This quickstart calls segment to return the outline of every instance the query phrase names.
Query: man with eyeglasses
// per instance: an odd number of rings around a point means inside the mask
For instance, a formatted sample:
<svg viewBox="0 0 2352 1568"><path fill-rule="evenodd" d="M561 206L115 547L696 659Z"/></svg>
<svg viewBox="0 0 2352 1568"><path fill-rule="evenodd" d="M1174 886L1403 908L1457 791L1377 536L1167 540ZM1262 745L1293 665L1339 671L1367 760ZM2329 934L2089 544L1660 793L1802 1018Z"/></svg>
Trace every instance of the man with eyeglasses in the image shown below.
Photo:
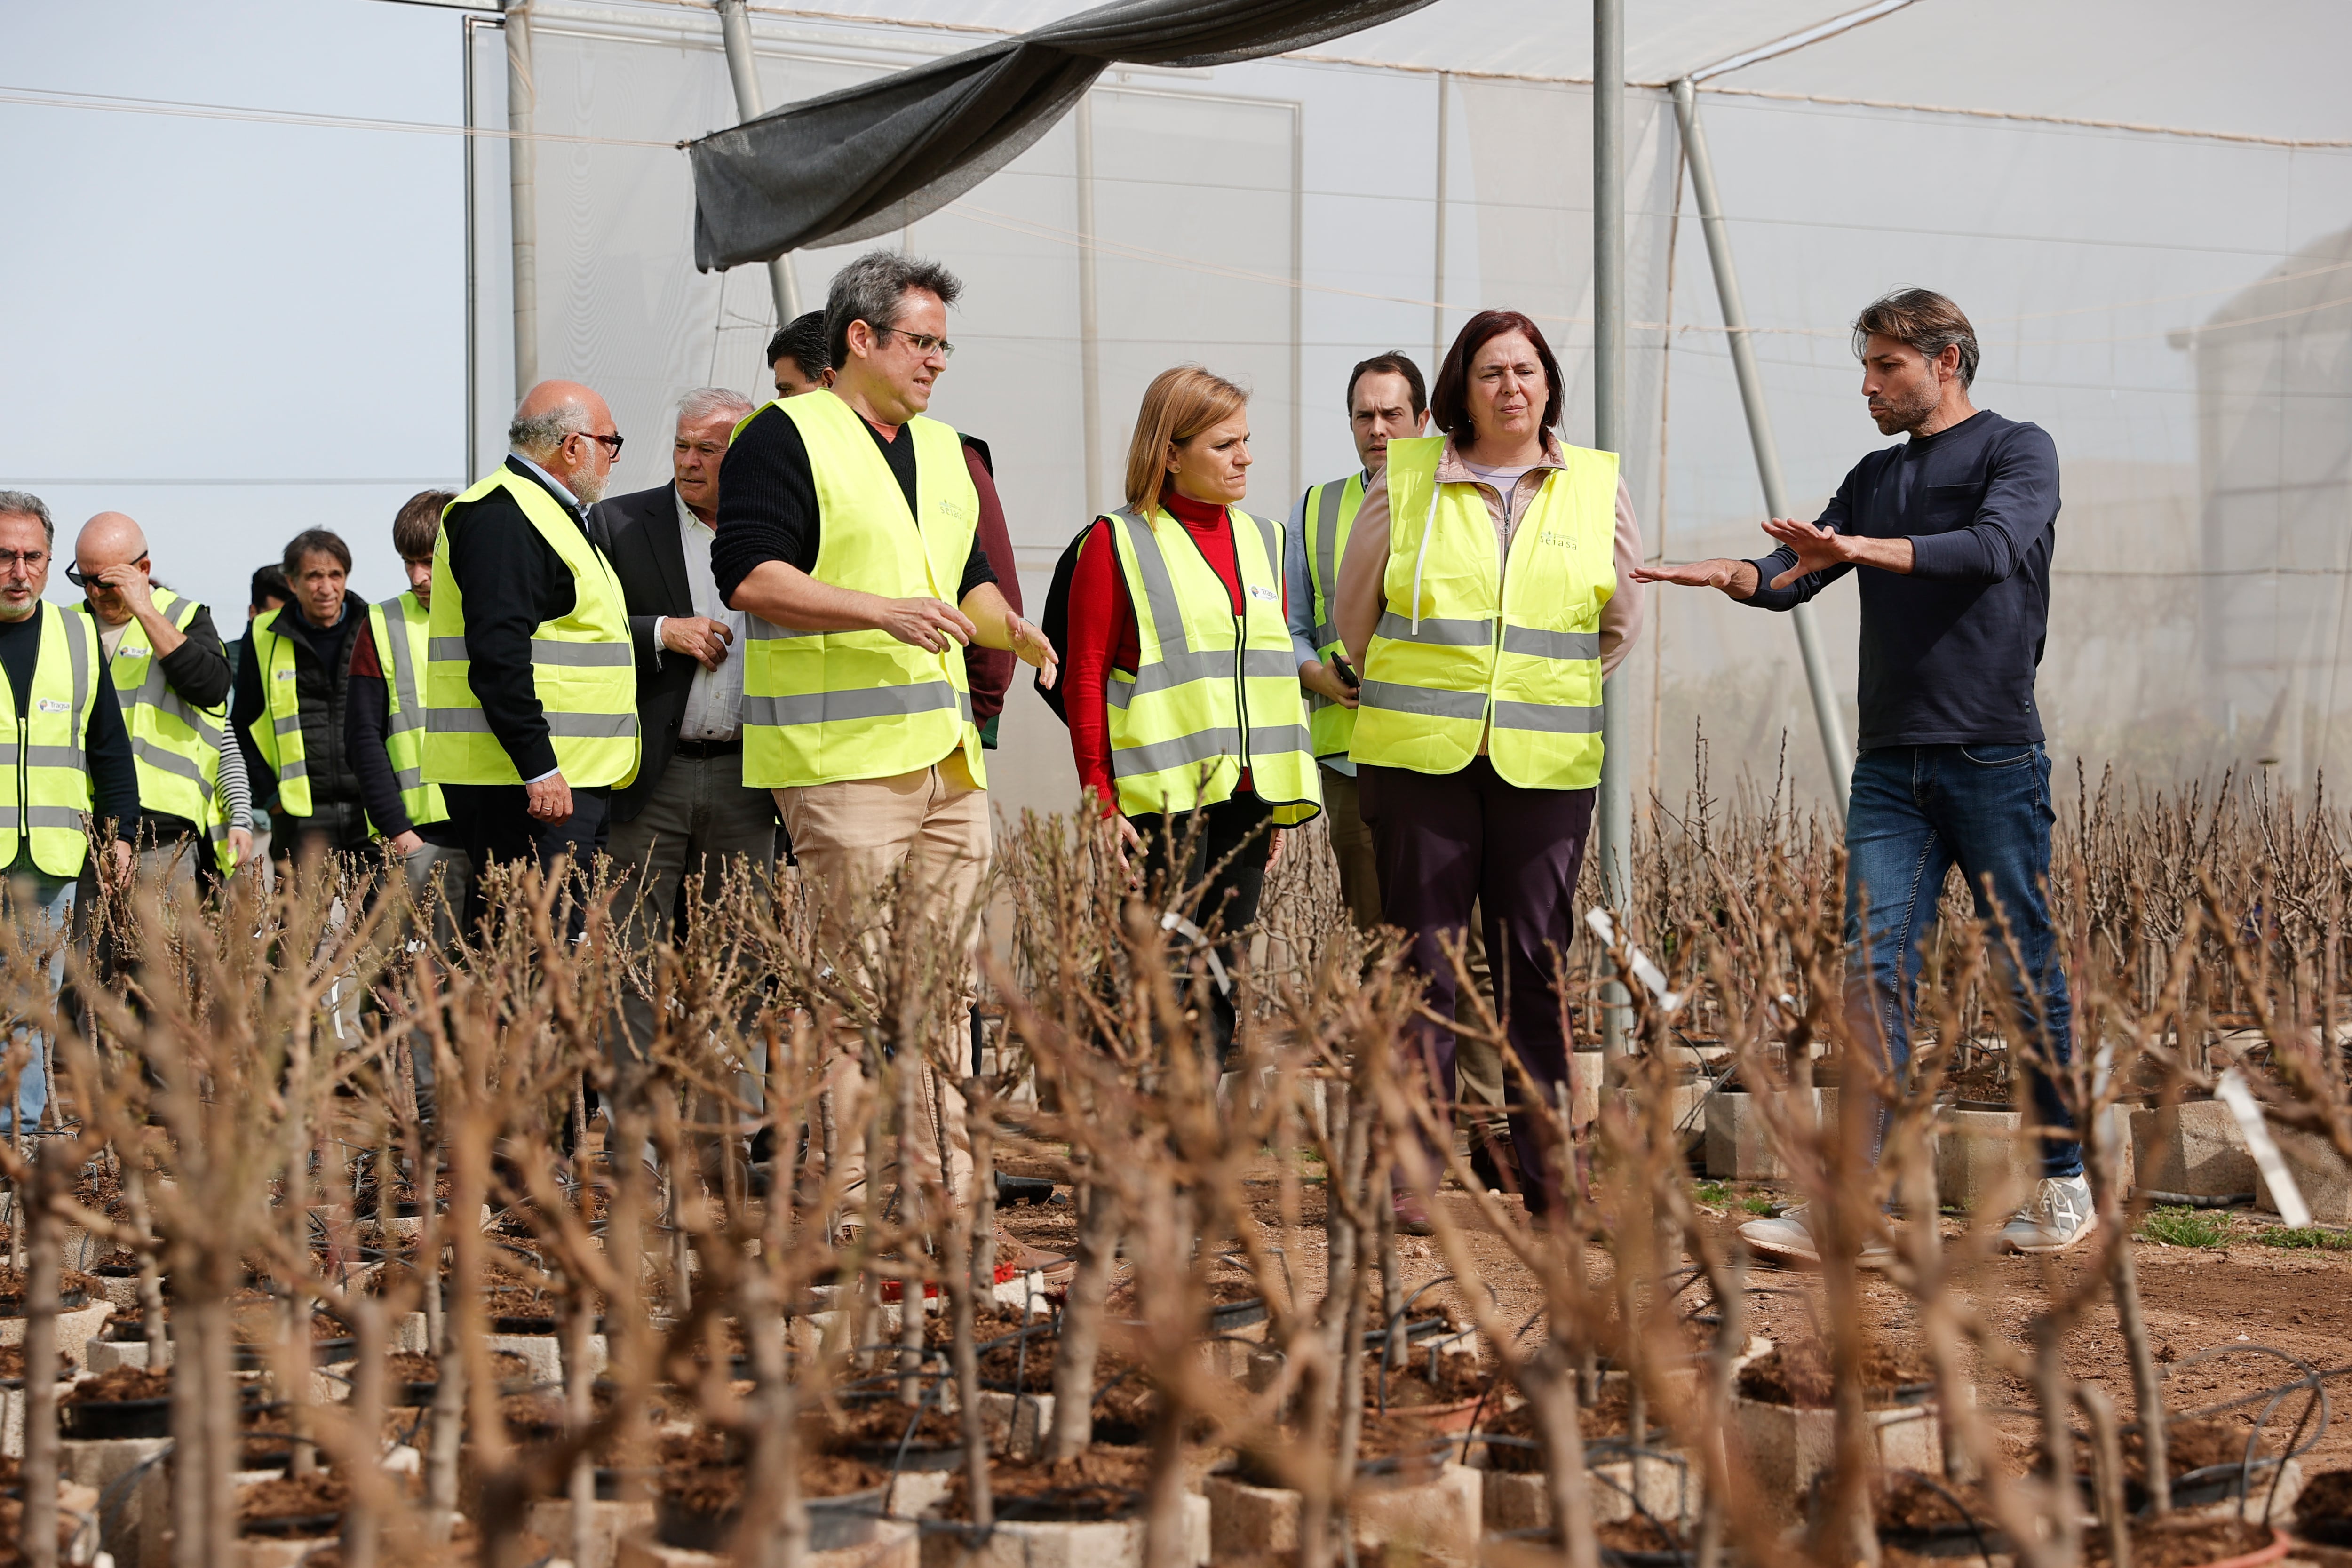
<svg viewBox="0 0 2352 1568"><path fill-rule="evenodd" d="M1005 649L1050 670L1057 657L1045 635L1009 607L977 535L982 508L958 432L924 416L953 347L946 341L947 312L962 286L943 266L881 250L856 259L832 279L824 314L835 385L770 404L740 427L724 465L712 563L722 597L746 613L743 783L773 789L803 876L826 889L825 916L838 923L853 900L901 872L946 930L977 926L966 919L992 853L984 769L962 651L970 645ZM946 1131L951 1150L947 1182L961 1195L971 1175L959 1097L943 1083L936 1101L927 1084L921 1105L946 1104L947 1129L901 1129L917 1163L936 1165L937 1131ZM843 1052L827 1076L838 1125L852 1126L864 1085L855 1058ZM960 1064L966 1047L959 1029L933 1047L940 1062ZM845 1182L864 1179L860 1151L843 1147Z"/></svg>
<svg viewBox="0 0 2352 1568"><path fill-rule="evenodd" d="M611 790L635 776L639 750L635 665L625 599L609 562L590 538L583 512L602 498L623 444L604 399L583 384L551 380L531 388L512 417L508 460L447 505L434 553L429 588L423 777L441 790L478 876L493 865L528 858L549 869L565 858L581 871L607 843Z"/></svg>
<svg viewBox="0 0 2352 1568"><path fill-rule="evenodd" d="M132 750L113 683L106 679L95 621L43 602L54 550L54 521L42 500L25 491L0 490L0 904L32 952L57 943L48 969L52 988L61 984L65 959L59 937L68 926L95 818L107 846L102 869L109 882L121 887L132 874L140 794ZM15 1079L14 1100L0 1125L11 1137L47 1108L46 1041L38 1032L16 1024L0 1052L0 1082Z"/></svg>
<svg viewBox="0 0 2352 1568"><path fill-rule="evenodd" d="M227 701L234 683L231 664L207 606L152 581L149 545L139 523L123 513L109 511L89 518L79 533L67 577L84 595L82 613L92 618L132 743L142 801L136 832L142 870L182 885L225 877L252 848L251 823L234 820L227 797L246 795L242 750L228 740Z"/></svg>

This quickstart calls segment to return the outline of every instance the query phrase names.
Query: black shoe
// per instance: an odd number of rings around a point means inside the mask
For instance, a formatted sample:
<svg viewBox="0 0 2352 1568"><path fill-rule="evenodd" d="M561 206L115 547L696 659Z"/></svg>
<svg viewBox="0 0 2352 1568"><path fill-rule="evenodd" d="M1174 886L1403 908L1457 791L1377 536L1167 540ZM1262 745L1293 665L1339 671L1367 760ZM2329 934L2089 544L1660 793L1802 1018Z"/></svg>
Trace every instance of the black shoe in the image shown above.
<svg viewBox="0 0 2352 1568"><path fill-rule="evenodd" d="M1516 1152L1507 1131L1498 1131L1475 1142L1468 1158L1472 1171L1486 1190L1511 1194L1522 1191L1522 1181Z"/></svg>

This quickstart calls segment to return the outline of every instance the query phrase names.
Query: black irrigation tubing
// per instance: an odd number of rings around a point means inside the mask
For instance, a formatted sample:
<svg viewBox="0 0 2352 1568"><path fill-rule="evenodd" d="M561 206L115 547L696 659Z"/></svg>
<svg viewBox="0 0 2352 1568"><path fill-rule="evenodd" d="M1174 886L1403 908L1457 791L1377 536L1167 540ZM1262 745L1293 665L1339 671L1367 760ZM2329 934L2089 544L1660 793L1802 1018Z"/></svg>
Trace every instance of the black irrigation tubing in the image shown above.
<svg viewBox="0 0 2352 1568"><path fill-rule="evenodd" d="M110 1482L101 1491L99 1506L102 1537L106 1534L105 1520L110 1510L118 1510L124 1505L131 1485L148 1470L170 1457L175 1446L175 1440L167 1438L163 1447L153 1455L141 1461Z"/></svg>

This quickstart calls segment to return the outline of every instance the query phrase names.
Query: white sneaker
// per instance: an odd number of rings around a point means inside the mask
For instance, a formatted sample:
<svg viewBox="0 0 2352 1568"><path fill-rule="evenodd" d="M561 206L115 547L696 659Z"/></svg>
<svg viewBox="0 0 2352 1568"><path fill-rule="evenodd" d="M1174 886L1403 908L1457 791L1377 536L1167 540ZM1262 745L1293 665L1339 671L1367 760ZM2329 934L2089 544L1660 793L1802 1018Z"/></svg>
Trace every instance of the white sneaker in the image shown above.
<svg viewBox="0 0 2352 1568"><path fill-rule="evenodd" d="M1820 1259L1818 1246L1806 1225L1804 1205L1789 1209L1780 1216L1747 1222L1739 1227L1739 1234L1753 1248L1777 1259L1818 1266ZM1856 1262L1866 1268L1884 1267L1892 1254L1883 1240L1874 1237L1864 1242Z"/></svg>
<svg viewBox="0 0 2352 1568"><path fill-rule="evenodd" d="M2040 1180L2032 1198L2001 1230L1999 1240L2009 1249L2024 1254L2053 1254L2070 1249L2095 1232L2098 1224L2097 1214L2086 1176L2081 1175Z"/></svg>

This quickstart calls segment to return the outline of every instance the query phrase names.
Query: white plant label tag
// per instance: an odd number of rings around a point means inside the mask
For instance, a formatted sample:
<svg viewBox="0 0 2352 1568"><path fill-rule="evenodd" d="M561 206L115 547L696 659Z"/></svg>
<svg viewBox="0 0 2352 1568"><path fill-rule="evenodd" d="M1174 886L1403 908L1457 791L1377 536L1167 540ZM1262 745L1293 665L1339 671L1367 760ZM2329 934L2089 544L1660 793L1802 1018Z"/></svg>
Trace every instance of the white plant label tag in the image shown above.
<svg viewBox="0 0 2352 1568"><path fill-rule="evenodd" d="M2300 1228L2311 1225L2312 1217L2297 1184L2266 1124L2260 1106L2238 1067L2228 1068L2216 1085L2215 1094L2229 1108L2244 1135L2250 1152L2271 1191L2283 1221L2290 1227Z"/></svg>

